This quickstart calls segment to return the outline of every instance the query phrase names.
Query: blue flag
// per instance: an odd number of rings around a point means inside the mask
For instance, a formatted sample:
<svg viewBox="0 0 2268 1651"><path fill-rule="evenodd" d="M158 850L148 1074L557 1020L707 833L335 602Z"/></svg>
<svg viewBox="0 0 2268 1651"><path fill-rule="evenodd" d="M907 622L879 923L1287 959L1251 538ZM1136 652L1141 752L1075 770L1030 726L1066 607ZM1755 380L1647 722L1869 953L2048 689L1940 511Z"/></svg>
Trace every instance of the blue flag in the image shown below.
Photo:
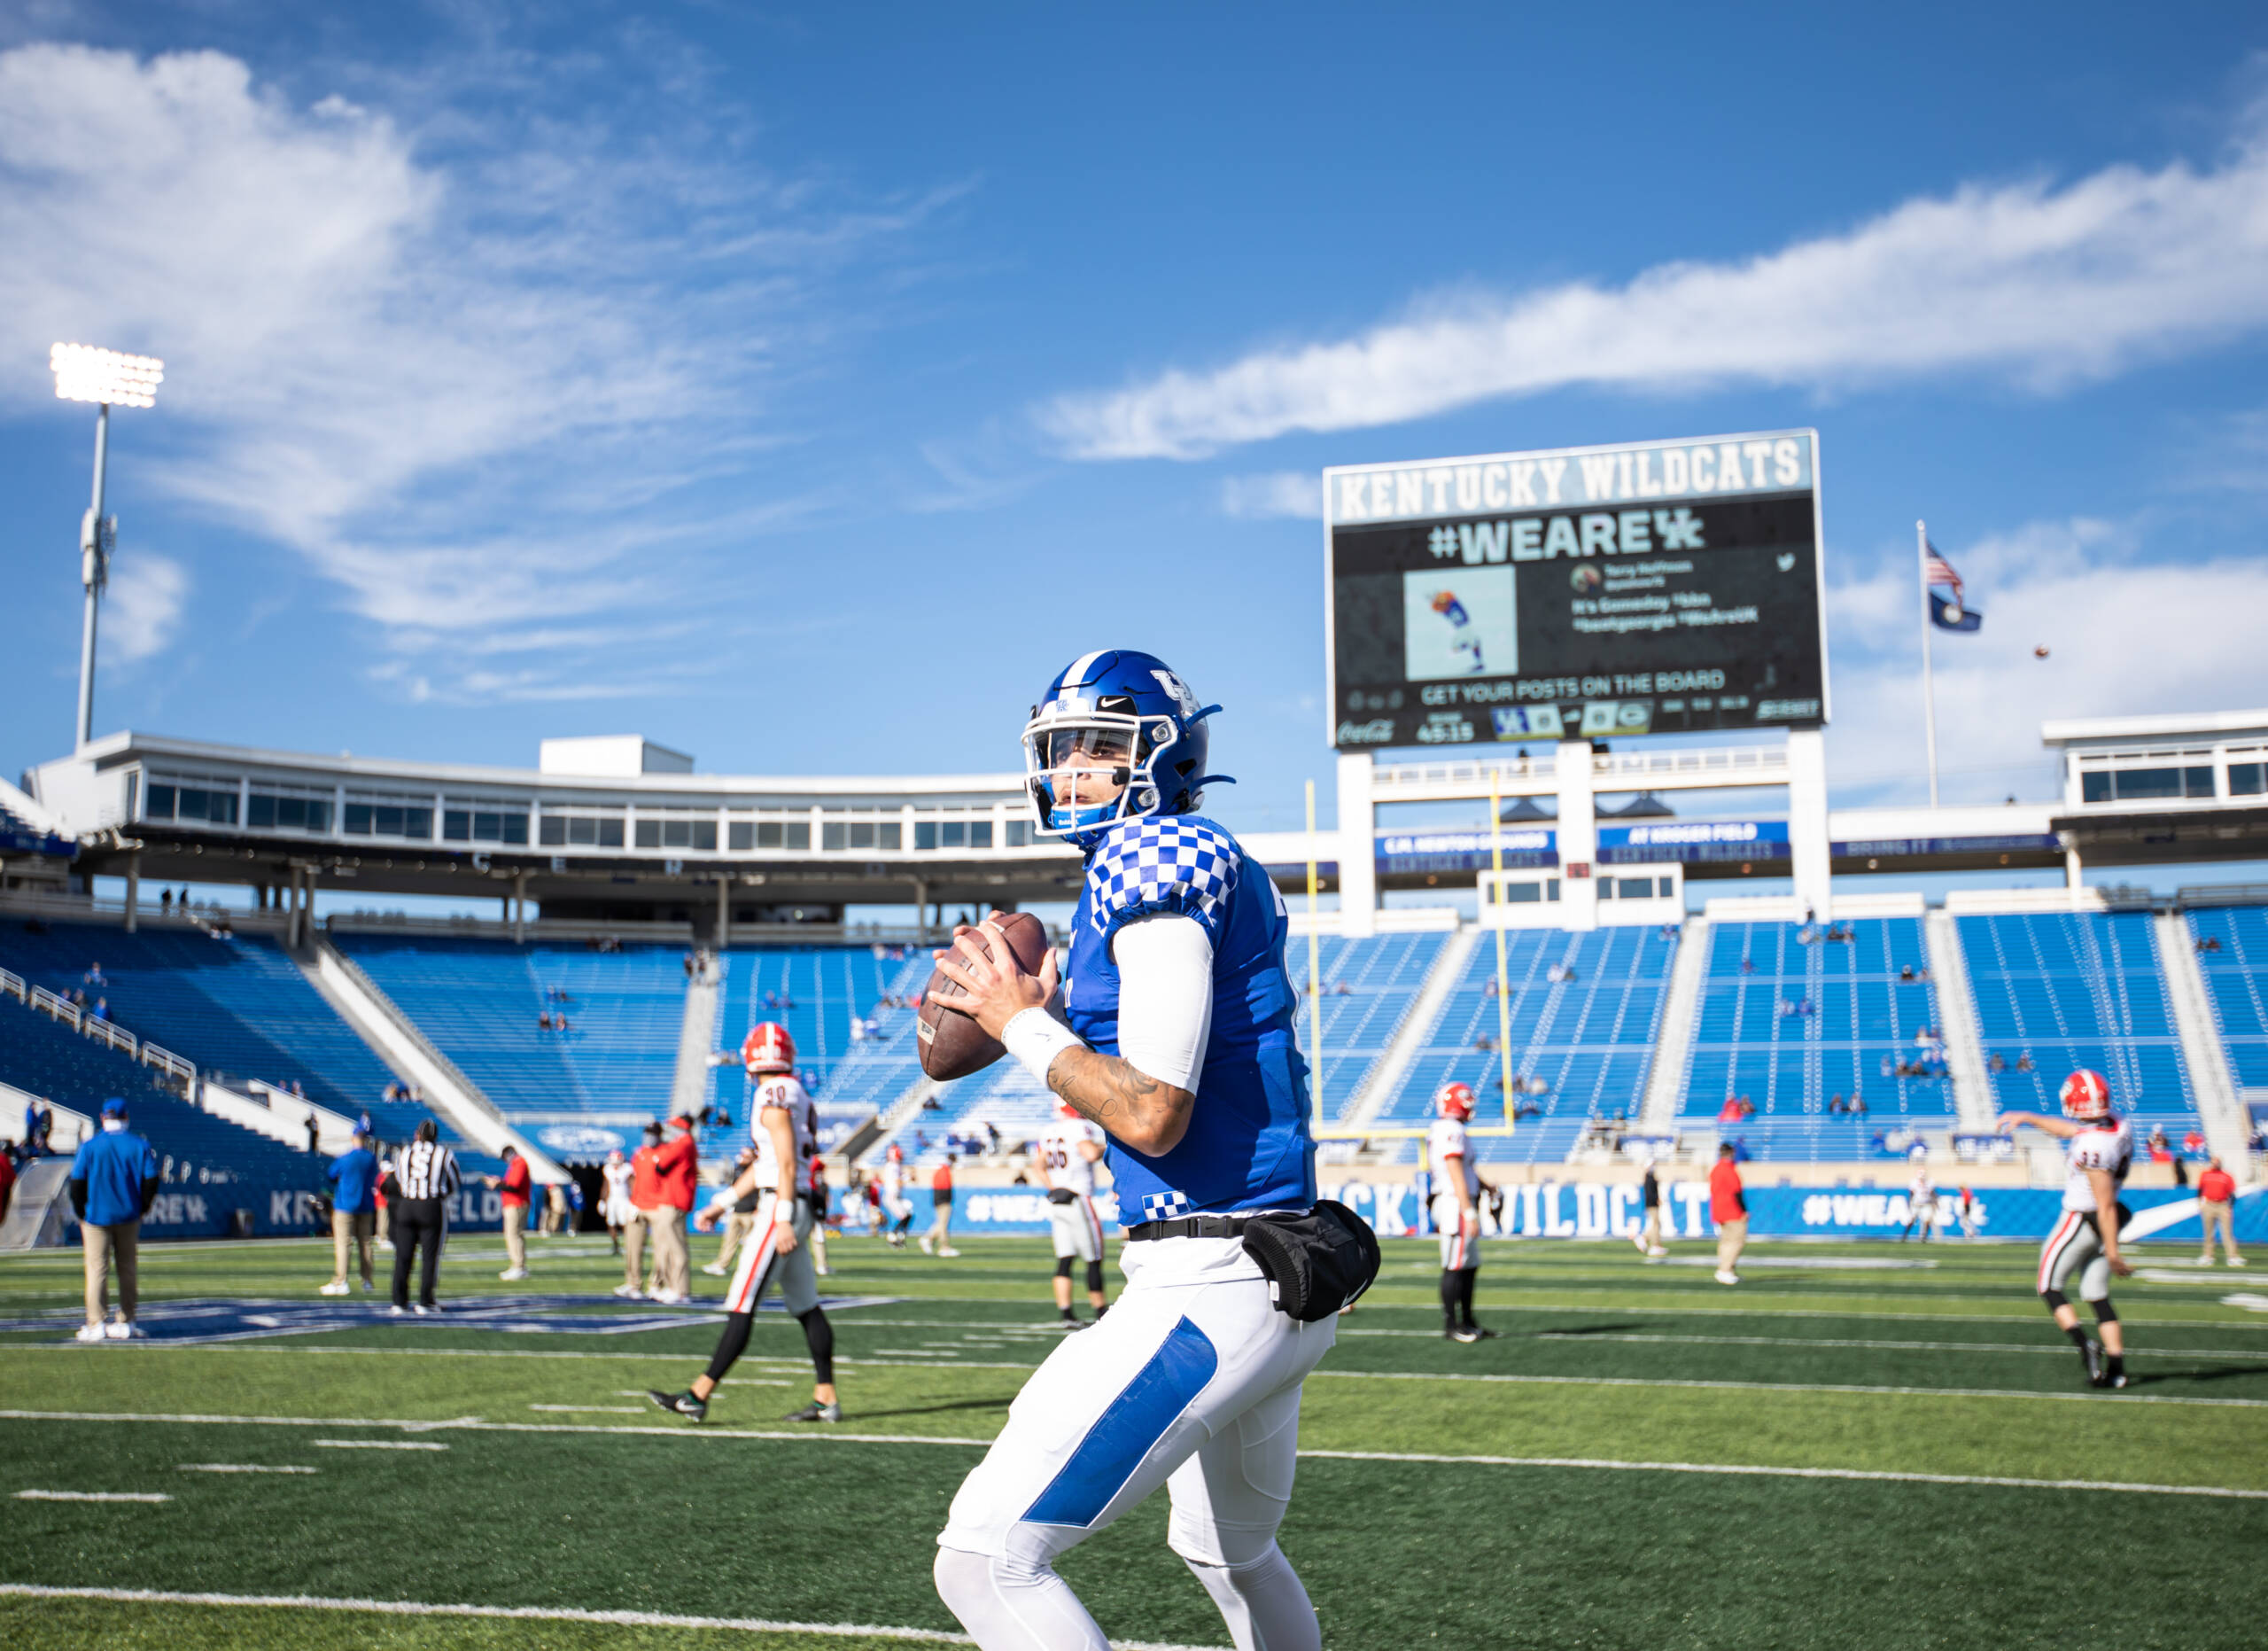
<svg viewBox="0 0 2268 1651"><path fill-rule="evenodd" d="M1954 602L1946 600L1932 591L1929 596L1931 621L1939 628L1954 632L1973 633L1981 630L1982 613L1973 609L1965 609Z"/></svg>

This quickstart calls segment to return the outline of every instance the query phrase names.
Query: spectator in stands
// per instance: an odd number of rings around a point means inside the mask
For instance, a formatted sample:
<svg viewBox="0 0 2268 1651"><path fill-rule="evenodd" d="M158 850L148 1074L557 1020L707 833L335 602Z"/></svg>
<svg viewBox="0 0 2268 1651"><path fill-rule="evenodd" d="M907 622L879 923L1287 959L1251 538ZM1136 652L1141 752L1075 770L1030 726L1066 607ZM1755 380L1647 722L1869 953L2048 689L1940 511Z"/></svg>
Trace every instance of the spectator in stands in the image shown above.
<svg viewBox="0 0 2268 1651"><path fill-rule="evenodd" d="M957 1258L960 1253L950 1246L950 1228L952 1208L953 1173L954 1156L949 1153L932 1174L933 1224L930 1232L920 1236L919 1245L924 1253L948 1258Z"/></svg>
<svg viewBox="0 0 2268 1651"><path fill-rule="evenodd" d="M1829 1115L1841 1116L1845 1110L1844 1096L1838 1092L1832 1094L1827 1110Z"/></svg>
<svg viewBox="0 0 2268 1651"><path fill-rule="evenodd" d="M673 1305L691 1300L689 1253L687 1246L686 1224L695 1200L698 1154L692 1118L683 1114L669 1119L671 1135L656 1157L655 1165L662 1198L651 1222L656 1251L655 1300Z"/></svg>
<svg viewBox="0 0 2268 1651"><path fill-rule="evenodd" d="M310 1110L304 1121L307 1145L306 1149L309 1156L318 1155L320 1133L317 1117Z"/></svg>
<svg viewBox="0 0 2268 1651"><path fill-rule="evenodd" d="M321 1288L320 1293L328 1296L349 1295L350 1250L359 1245L360 1273L364 1292L374 1291L373 1241L377 1229L376 1188L379 1175L377 1161L370 1148L368 1126L357 1126L350 1150L336 1158L327 1169L326 1177L332 1186L332 1229L335 1263L333 1279Z"/></svg>
<svg viewBox="0 0 2268 1651"><path fill-rule="evenodd" d="M2213 1258L2214 1236L2218 1228L2226 1266L2233 1267L2245 1266L2244 1258L2238 1250L2233 1234L2233 1203L2236 1190L2234 1179L2224 1168L2219 1158L2215 1156L2199 1179L2198 1187L2202 1237L2198 1266L2210 1266Z"/></svg>
<svg viewBox="0 0 2268 1651"><path fill-rule="evenodd" d="M502 1281L514 1281L528 1277L525 1241L531 1205L532 1172L525 1158L509 1143L503 1147L504 1176L482 1175L481 1180L485 1188L501 1191L502 1223L508 1265L499 1276Z"/></svg>
<svg viewBox="0 0 2268 1651"><path fill-rule="evenodd" d="M1736 1143L1722 1142L1709 1180L1712 1217L1719 1231L1718 1265L1713 1277L1722 1285L1736 1285L1741 1282L1735 1266L1744 1248L1749 1222L1744 1187L1736 1163Z"/></svg>
<svg viewBox="0 0 2268 1651"><path fill-rule="evenodd" d="M160 890L160 915L169 915L172 903L172 890L168 887Z"/></svg>
<svg viewBox="0 0 2268 1651"><path fill-rule="evenodd" d="M97 989L106 987L107 983L99 961L91 962L89 968L82 977L85 985Z"/></svg>
<svg viewBox="0 0 2268 1651"><path fill-rule="evenodd" d="M0 1224L4 1222L12 1195L12 1190L16 1179L16 1160L13 1149L0 1144Z"/></svg>
<svg viewBox="0 0 2268 1651"><path fill-rule="evenodd" d="M2015 1069L2018 1073L2030 1073L2035 1070L2033 1061L2028 1053L2019 1054Z"/></svg>
<svg viewBox="0 0 2268 1651"><path fill-rule="evenodd" d="M1864 1117L1868 1110L1861 1094L1854 1090L1849 1099L1847 1105L1847 1111L1849 1115L1856 1117Z"/></svg>
<svg viewBox="0 0 2268 1651"><path fill-rule="evenodd" d="M990 1154L998 1156L1001 1149L1001 1139L1000 1133L994 1122L988 1118L983 1124Z"/></svg>
<svg viewBox="0 0 2268 1651"><path fill-rule="evenodd" d="M1751 957L1744 956L1739 966L1739 972L1744 975L1751 975L1756 972L1754 962Z"/></svg>
<svg viewBox="0 0 2268 1651"><path fill-rule="evenodd" d="M1987 1067L1990 1073L1997 1074L2006 1071L2008 1063L2004 1056L1997 1051L1988 1056Z"/></svg>
<svg viewBox="0 0 2268 1651"><path fill-rule="evenodd" d="M630 1157L630 1212L622 1227L627 1237L625 1248L625 1280L613 1293L633 1300L647 1294L649 1281L641 1275L641 1262L663 1198L656 1163L661 1152L662 1127L657 1122L644 1125L642 1146ZM658 1276L658 1249L656 1245L656 1281Z"/></svg>
<svg viewBox="0 0 2268 1651"><path fill-rule="evenodd" d="M51 1152L50 1139L53 1123L52 1113L43 1102L35 1097L27 1102L23 1145L26 1156L44 1156Z"/></svg>
<svg viewBox="0 0 2268 1651"><path fill-rule="evenodd" d="M144 1138L129 1131L126 1102L112 1096L102 1104L100 1132L81 1141L70 1170L67 1191L81 1222L84 1266L86 1321L75 1336L82 1342L139 1338L144 1335L136 1323L138 1298L137 1250L140 1223L153 1202L159 1185L159 1165L154 1150ZM119 1318L106 1324L109 1274L114 1260L119 1280Z"/></svg>
<svg viewBox="0 0 2268 1651"><path fill-rule="evenodd" d="M2206 1143L2205 1140L2199 1129L2193 1125L2184 1134L2181 1143L2182 1153L2194 1156L2203 1154Z"/></svg>

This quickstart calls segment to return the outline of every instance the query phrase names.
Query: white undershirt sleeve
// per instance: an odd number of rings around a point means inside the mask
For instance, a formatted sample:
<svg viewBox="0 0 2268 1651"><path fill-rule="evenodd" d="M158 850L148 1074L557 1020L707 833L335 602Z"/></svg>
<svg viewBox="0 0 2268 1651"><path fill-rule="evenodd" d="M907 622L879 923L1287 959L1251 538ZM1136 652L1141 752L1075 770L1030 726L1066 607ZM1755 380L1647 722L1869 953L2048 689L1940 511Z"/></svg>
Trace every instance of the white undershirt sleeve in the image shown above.
<svg viewBox="0 0 2268 1651"><path fill-rule="evenodd" d="M1120 978L1117 1031L1119 1055L1150 1078L1193 1094L1205 1060L1213 1008L1213 946L1203 926L1193 919L1176 915L1162 915L1133 920L1117 931L1112 945Z"/></svg>

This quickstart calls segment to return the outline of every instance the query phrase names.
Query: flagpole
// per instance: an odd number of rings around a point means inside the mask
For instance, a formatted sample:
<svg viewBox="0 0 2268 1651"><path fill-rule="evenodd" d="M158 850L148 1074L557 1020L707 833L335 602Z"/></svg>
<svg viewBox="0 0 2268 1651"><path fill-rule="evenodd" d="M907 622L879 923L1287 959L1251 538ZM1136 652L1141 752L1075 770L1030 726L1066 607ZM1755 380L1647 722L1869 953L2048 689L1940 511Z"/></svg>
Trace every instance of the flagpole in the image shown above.
<svg viewBox="0 0 2268 1651"><path fill-rule="evenodd" d="M1925 522L1917 519L1917 573L1920 580L1922 645L1923 673L1925 727L1930 803L1932 809L1938 806L1938 781L1935 723L1928 569L1928 543Z"/></svg>

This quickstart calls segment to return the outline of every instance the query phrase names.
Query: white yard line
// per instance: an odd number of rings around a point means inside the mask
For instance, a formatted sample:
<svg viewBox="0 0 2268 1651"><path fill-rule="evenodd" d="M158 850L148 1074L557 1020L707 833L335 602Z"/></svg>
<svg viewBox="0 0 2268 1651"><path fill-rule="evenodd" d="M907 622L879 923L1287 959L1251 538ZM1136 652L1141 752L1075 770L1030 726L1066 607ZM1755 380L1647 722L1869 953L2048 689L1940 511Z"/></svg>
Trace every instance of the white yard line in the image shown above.
<svg viewBox="0 0 2268 1651"><path fill-rule="evenodd" d="M0 1594L47 1599L84 1599L121 1602L358 1612L398 1616L513 1619L612 1625L800 1634L817 1637L889 1639L932 1644L970 1645L975 1642L962 1634L900 1626L788 1622L752 1618L726 1618L622 1610L589 1610L562 1607L510 1607L307 1596L253 1595L92 1587L56 1587L0 1582ZM1111 1641L1116 1651L1214 1651L1217 1648L1136 1641Z"/></svg>
<svg viewBox="0 0 2268 1651"><path fill-rule="evenodd" d="M2040 1354L2069 1359L2074 1351L2068 1342L2048 1344L1719 1336L1682 1336L1569 1331L1535 1332L1535 1339L1576 1343L1669 1343L1701 1346L1727 1345L1999 1352ZM2223 1357L2256 1360L2268 1359L2268 1349L2127 1348L2125 1358Z"/></svg>
<svg viewBox="0 0 2268 1651"><path fill-rule="evenodd" d="M1853 1384L1753 1382L1722 1380L1500 1374L1449 1374L1317 1370L1308 1380L1353 1380L1470 1382L1522 1385L1619 1387L1784 1393L1824 1393L1939 1398L1949 1398L2036 1400L2215 1407L2268 1408L2268 1399L2224 1398L2140 1395L2131 1392L2075 1392Z"/></svg>
<svg viewBox="0 0 2268 1651"><path fill-rule="evenodd" d="M1664 1472L1720 1476L1747 1476L2061 1490L2076 1490L2243 1499L2268 1500L2268 1490L2063 1479L2047 1479L1881 1470L1580 1459L1510 1457L1301 1449L1300 1457L1442 1464Z"/></svg>
<svg viewBox="0 0 2268 1651"><path fill-rule="evenodd" d="M1865 1469L1490 1455L1301 1449L1301 1458L1514 1467L1528 1467L1903 1482L2041 1489L2077 1489L2245 1499L2268 1499L2268 1490L2219 1486L2182 1486L2130 1482L2027 1478ZM447 1424L467 1431L591 1435L630 1434L694 1440L755 1440L989 1448L992 1440L955 1437L850 1433L832 1429L765 1430L695 1427L467 1422ZM340 1426L335 1419L250 1418L209 1416L0 1412L0 1418L305 1426ZM433 1425L424 1422L368 1420L348 1425L423 1429ZM318 1445L386 1446L391 1441L316 1441ZM447 1448L415 1442L397 1448ZM85 1499L151 1499L128 1497L93 1497Z"/></svg>
<svg viewBox="0 0 2268 1651"><path fill-rule="evenodd" d="M642 1413L640 1407L628 1406L581 1406L532 1403L527 1406L531 1412L562 1413L594 1413L633 1414Z"/></svg>
<svg viewBox="0 0 2268 1651"><path fill-rule="evenodd" d="M173 1499L170 1495L160 1493L112 1492L93 1492L32 1489L14 1492L15 1499L66 1502L119 1503L166 1503Z"/></svg>
<svg viewBox="0 0 2268 1651"><path fill-rule="evenodd" d="M311 1442L316 1446L327 1448L405 1450L433 1452L446 1452L451 1446L439 1442L319 1438Z"/></svg>
<svg viewBox="0 0 2268 1651"><path fill-rule="evenodd" d="M315 1475L320 1471L312 1466L264 1465L221 1463L179 1464L177 1471L223 1474L255 1474Z"/></svg>

